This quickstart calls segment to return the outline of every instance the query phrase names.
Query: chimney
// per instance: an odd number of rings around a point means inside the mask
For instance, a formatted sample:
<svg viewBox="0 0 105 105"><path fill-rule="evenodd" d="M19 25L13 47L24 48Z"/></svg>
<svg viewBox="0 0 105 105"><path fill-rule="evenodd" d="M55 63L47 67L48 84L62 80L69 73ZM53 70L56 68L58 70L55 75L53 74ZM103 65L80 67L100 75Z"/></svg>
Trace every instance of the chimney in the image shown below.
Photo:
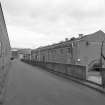
<svg viewBox="0 0 105 105"><path fill-rule="evenodd" d="M83 36L83 34L79 34L79 38L82 38Z"/></svg>
<svg viewBox="0 0 105 105"><path fill-rule="evenodd" d="M68 41L70 39L66 38L65 37L65 41Z"/></svg>

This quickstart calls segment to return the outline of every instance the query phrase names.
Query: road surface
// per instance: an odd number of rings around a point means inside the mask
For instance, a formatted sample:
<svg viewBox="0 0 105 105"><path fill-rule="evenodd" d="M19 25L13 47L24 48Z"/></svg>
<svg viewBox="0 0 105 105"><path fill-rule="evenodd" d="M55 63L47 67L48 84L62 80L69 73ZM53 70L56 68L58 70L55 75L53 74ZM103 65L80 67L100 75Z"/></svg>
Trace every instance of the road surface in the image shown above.
<svg viewBox="0 0 105 105"><path fill-rule="evenodd" d="M74 82L57 76L48 72L43 70L43 69L26 64L18 60L14 60L10 71L8 77L7 90L5 102L5 105L105 105L105 97L104 95L89 88L82 85L80 85Z"/></svg>

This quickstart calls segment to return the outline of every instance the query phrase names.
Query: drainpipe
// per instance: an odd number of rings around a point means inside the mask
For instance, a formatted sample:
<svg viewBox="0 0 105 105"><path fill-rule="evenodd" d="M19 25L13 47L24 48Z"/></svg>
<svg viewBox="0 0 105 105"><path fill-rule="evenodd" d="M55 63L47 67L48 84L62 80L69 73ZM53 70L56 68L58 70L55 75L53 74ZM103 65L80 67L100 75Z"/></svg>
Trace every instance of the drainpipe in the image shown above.
<svg viewBox="0 0 105 105"><path fill-rule="evenodd" d="M103 49L104 39L101 44L101 48L100 61L100 65L101 69L103 66L102 61L102 57L105 61L105 57L103 55Z"/></svg>
<svg viewBox="0 0 105 105"><path fill-rule="evenodd" d="M103 46L103 42L105 41L102 41L101 45L101 49L100 60L100 66L102 69L102 58Z"/></svg>
<svg viewBox="0 0 105 105"><path fill-rule="evenodd" d="M105 61L105 56L103 54L103 47L104 41L103 39L101 46L101 52L100 61L101 71L102 81L102 85L104 89L105 87L105 69L104 67L104 71L102 67L103 67L102 62L102 57Z"/></svg>

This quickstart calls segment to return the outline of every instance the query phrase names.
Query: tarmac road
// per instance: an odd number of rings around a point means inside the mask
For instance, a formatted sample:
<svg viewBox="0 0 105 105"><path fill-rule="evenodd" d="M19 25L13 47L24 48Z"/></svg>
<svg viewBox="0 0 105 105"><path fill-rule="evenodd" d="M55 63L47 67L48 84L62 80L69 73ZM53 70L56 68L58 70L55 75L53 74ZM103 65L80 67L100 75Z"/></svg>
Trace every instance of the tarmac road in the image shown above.
<svg viewBox="0 0 105 105"><path fill-rule="evenodd" d="M14 60L10 71L8 76L7 91L5 103L5 105L105 105L105 97L104 95L89 88L82 85L80 85L74 82L57 76L48 72L43 70L43 69L37 67L33 67L18 60Z"/></svg>

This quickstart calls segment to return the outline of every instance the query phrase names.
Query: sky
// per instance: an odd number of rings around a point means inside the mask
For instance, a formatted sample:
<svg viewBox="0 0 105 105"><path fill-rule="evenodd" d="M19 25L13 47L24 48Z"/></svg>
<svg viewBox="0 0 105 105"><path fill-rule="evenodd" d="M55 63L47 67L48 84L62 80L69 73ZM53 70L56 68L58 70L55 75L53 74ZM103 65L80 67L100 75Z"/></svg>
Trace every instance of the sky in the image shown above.
<svg viewBox="0 0 105 105"><path fill-rule="evenodd" d="M10 41L12 47L23 48L36 48L40 46L50 45L51 44L60 42L65 40L65 38L78 37L78 34L82 34L86 35L87 34L93 33L99 30L103 30L105 33L105 0L1 0L1 2L2 6L8 33Z"/></svg>

